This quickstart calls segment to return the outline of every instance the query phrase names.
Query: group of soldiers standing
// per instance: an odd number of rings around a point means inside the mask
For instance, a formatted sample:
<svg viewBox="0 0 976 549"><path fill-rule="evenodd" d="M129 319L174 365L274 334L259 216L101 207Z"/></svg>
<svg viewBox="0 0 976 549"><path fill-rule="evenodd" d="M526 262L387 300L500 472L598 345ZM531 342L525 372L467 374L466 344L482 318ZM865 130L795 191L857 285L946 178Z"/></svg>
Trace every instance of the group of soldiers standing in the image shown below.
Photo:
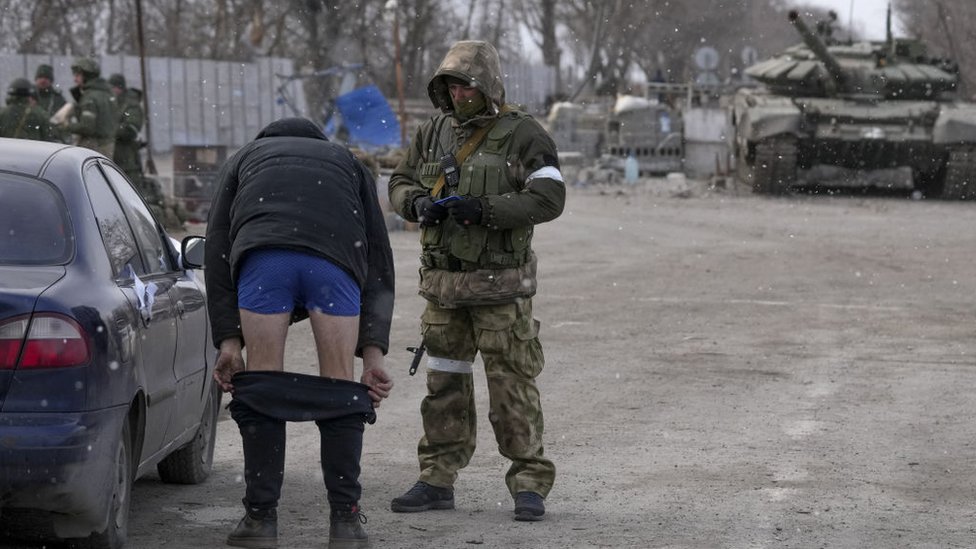
<svg viewBox="0 0 976 549"><path fill-rule="evenodd" d="M139 136L145 121L141 90L127 87L123 74L112 74L107 81L101 77L100 65L92 58L78 58L71 66L75 86L69 90L75 102L70 105L54 83L54 71L51 65L43 64L38 66L33 84L27 78L16 78L7 87L6 107L0 109L0 137L5 137L67 143L93 149L112 159L126 174L152 208L161 213L166 207L162 193L156 182L144 176L139 151L142 145Z"/></svg>

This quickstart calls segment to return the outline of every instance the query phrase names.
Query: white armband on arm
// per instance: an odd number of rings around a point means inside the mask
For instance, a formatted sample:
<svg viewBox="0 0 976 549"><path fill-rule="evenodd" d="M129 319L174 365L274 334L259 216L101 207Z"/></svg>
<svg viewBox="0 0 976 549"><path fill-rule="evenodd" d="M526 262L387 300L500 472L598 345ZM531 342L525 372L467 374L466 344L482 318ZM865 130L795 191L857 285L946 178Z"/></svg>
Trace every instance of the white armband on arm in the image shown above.
<svg viewBox="0 0 976 549"><path fill-rule="evenodd" d="M526 184L536 178L547 178L562 182L564 182L563 178L559 169L553 166L546 166L529 174L526 179Z"/></svg>

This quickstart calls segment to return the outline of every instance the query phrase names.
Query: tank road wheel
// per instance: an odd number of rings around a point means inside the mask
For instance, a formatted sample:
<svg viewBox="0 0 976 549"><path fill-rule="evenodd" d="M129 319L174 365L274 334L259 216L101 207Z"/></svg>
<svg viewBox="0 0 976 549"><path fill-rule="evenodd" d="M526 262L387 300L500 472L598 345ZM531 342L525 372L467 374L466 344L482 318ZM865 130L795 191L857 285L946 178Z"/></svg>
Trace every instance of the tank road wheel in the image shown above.
<svg viewBox="0 0 976 549"><path fill-rule="evenodd" d="M756 145L755 160L753 167L753 190L757 193L778 195L787 193L796 180L797 168L797 150L796 139L790 135L764 139Z"/></svg>
<svg viewBox="0 0 976 549"><path fill-rule="evenodd" d="M749 164L746 151L737 146L735 148L735 160L736 162L735 171L737 182L749 188L753 188L754 175L752 166Z"/></svg>
<svg viewBox="0 0 976 549"><path fill-rule="evenodd" d="M966 147L957 147L950 150L946 164L941 197L947 200L973 200L976 196L976 147L968 146Z"/></svg>

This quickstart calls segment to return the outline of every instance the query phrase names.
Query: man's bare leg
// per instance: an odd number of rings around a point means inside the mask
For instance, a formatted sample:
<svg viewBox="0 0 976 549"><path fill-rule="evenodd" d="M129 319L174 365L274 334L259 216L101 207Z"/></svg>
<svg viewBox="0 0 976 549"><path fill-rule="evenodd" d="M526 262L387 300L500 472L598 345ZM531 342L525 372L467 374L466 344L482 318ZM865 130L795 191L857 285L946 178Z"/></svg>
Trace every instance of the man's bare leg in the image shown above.
<svg viewBox="0 0 976 549"><path fill-rule="evenodd" d="M354 357L358 340L359 316L334 316L315 311L309 311L311 325L316 344L320 372L320 376L354 381Z"/></svg>
<svg viewBox="0 0 976 549"><path fill-rule="evenodd" d="M290 319L290 313L270 314L262 314L240 309L241 327L247 351L246 370L251 371L283 371L285 343Z"/></svg>

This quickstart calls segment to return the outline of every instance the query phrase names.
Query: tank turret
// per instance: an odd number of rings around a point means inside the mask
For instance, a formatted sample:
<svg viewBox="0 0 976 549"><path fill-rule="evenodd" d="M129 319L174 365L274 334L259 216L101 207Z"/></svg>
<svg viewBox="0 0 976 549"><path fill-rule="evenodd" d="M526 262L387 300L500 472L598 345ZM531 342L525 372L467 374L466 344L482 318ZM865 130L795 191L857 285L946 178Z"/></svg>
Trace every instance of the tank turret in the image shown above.
<svg viewBox="0 0 976 549"><path fill-rule="evenodd" d="M834 95L836 91L844 88L845 80L845 74L840 64L817 34L811 31L800 17L796 10L791 10L788 15L789 20L795 27L810 50L826 67L826 75L825 89L829 95Z"/></svg>
<svg viewBox="0 0 976 549"><path fill-rule="evenodd" d="M838 41L832 36L834 16L809 28L797 11L789 11L788 19L803 41L766 60L747 68L745 73L762 86L739 88L729 111L738 179L760 193L783 194L795 187L824 185L827 177L843 186L875 186L879 180L887 188L907 185L926 195L954 199L976 199L976 104L954 98L959 67L949 60L929 57L923 41L892 37L889 24L885 41Z"/></svg>
<svg viewBox="0 0 976 549"><path fill-rule="evenodd" d="M957 84L956 65L946 60L927 57L924 45L916 40L891 38L890 32L886 41L865 41L838 43L832 40L825 41L823 35L829 36L829 32L815 32L808 27L796 10L789 12L788 19L804 41L787 49L780 54L746 69L747 75L764 84L776 93L791 96L833 97L840 96L867 99L937 99L941 94L954 91ZM829 28L829 22L817 24L818 31Z"/></svg>

